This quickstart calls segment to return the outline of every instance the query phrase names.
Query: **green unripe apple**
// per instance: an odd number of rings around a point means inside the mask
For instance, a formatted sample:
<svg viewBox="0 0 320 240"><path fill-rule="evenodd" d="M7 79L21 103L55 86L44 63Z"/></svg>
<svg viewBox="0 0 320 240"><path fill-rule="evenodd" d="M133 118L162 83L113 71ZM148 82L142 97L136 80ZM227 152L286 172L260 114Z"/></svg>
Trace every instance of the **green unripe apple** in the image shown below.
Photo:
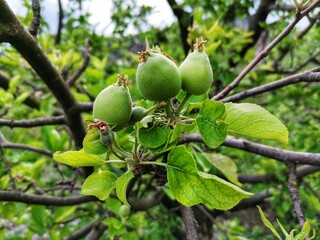
<svg viewBox="0 0 320 240"><path fill-rule="evenodd" d="M181 77L178 69L175 63L170 59L166 56L160 53L151 52L147 50L146 52L140 53L144 56L140 56L141 60L140 64L138 66L136 74L136 79L138 88L143 97L149 100L154 101L165 101L170 99L176 96L179 92L181 88Z"/></svg>
<svg viewBox="0 0 320 240"><path fill-rule="evenodd" d="M113 131L118 131L124 128L128 124L132 111L132 102L130 94L126 85L123 82L119 81L116 84L109 86L100 92L96 98L94 102L93 109L93 115L94 119L98 119L105 122L110 126Z"/></svg>
<svg viewBox="0 0 320 240"><path fill-rule="evenodd" d="M119 214L121 218L127 218L130 214L130 207L126 205L121 205L120 209L119 210Z"/></svg>
<svg viewBox="0 0 320 240"><path fill-rule="evenodd" d="M129 121L129 125L133 125L137 122L141 120L145 116L144 112L147 110L145 108L138 106L134 107L133 107L131 116Z"/></svg>
<svg viewBox="0 0 320 240"><path fill-rule="evenodd" d="M179 68L182 80L182 89L188 93L192 95L202 95L208 91L212 83L213 79L213 75L211 65L208 57L204 51L203 46L200 46L200 44L204 44L203 40L200 40L197 44L195 50L190 54L187 57L182 63Z"/></svg>

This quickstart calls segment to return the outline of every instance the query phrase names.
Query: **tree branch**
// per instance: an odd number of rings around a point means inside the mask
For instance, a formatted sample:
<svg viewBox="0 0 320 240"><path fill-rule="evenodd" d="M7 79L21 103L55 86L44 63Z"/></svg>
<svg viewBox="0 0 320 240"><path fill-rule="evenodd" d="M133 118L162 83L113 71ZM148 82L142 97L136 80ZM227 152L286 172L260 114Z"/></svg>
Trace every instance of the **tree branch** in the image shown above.
<svg viewBox="0 0 320 240"><path fill-rule="evenodd" d="M298 220L300 228L302 229L305 223L305 219L301 206L298 192L297 187L297 178L296 167L295 163L288 163L289 172L288 183L288 187L293 204Z"/></svg>
<svg viewBox="0 0 320 240"><path fill-rule="evenodd" d="M2 148L3 148L21 149L31 151L42 154L48 156L52 158L53 154L52 152L48 150L35 147L22 144L8 142L5 138L1 132L0 133L0 141Z"/></svg>
<svg viewBox="0 0 320 240"><path fill-rule="evenodd" d="M320 4L320 0L317 0L304 10L300 12L297 13L294 20L274 39L268 46L255 57L236 78L235 80L219 93L215 95L212 99L214 100L218 100L223 98L224 97L233 90L250 71L264 58L266 57L271 50L287 36L301 19Z"/></svg>
<svg viewBox="0 0 320 240"><path fill-rule="evenodd" d="M60 44L61 40L61 39L63 24L64 13L61 0L58 0L59 11L58 26L57 32L55 38L55 45Z"/></svg>
<svg viewBox="0 0 320 240"><path fill-rule="evenodd" d="M255 14L254 14L250 17L249 22L248 31L253 33L252 39L253 41L245 45L245 46L241 51L240 56L244 56L248 49L249 49L254 45L255 45L264 29L263 28L261 24L265 22L270 11L271 11L270 6L274 4L276 0L261 0Z"/></svg>
<svg viewBox="0 0 320 240"><path fill-rule="evenodd" d="M0 190L0 201L4 201L21 202L29 204L52 206L70 206L95 201L99 201L96 197L92 196L80 196L62 197L58 197L46 195L36 195L28 194L21 192L12 192Z"/></svg>
<svg viewBox="0 0 320 240"><path fill-rule="evenodd" d="M9 42L28 62L49 88L52 93L62 106L63 110L66 115L67 123L71 131L75 141L76 146L78 149L82 147L82 141L86 133L82 120L81 114L73 110L77 103L74 97L69 90L61 75L49 60L33 37L26 31L13 12L9 7L5 0L0 0L0 7L1 11L0 20L0 42Z"/></svg>
<svg viewBox="0 0 320 240"><path fill-rule="evenodd" d="M101 222L97 223L93 227L89 233L86 238L86 240L99 240L102 234L107 230L107 226Z"/></svg>
<svg viewBox="0 0 320 240"><path fill-rule="evenodd" d="M35 37L37 36L40 25L41 17L40 13L41 9L41 7L39 1L40 0L32 0L32 4L33 14L34 15L29 31L30 34Z"/></svg>
<svg viewBox="0 0 320 240"><path fill-rule="evenodd" d="M189 45L187 41L188 37L188 32L189 22L191 22L189 18L190 18L190 14L184 11L178 4L175 0L167 0L167 1L171 8L174 14L177 18L179 26L180 32L180 36L182 43L185 56L187 56L188 52L189 51L191 46Z"/></svg>
<svg viewBox="0 0 320 240"><path fill-rule="evenodd" d="M254 153L280 161L284 163L291 163L289 162L311 165L316 166L320 166L320 154L314 153L300 152L290 151L264 145L241 139L237 139L233 137L227 137L223 145L225 146L239 149ZM179 143L198 142L203 142L203 141L200 135L183 135L184 140Z"/></svg>
<svg viewBox="0 0 320 240"><path fill-rule="evenodd" d="M182 216L186 231L186 240L196 240L198 239L197 228L197 223L194 217L193 211L192 208L184 206L185 205L179 204L182 215Z"/></svg>
<svg viewBox="0 0 320 240"><path fill-rule="evenodd" d="M229 97L222 99L221 102L236 102L246 98L254 96L281 88L289 85L301 82L320 82L320 67L318 67L302 73L301 73L293 75L283 79L254 88L246 90L237 94L235 94Z"/></svg>
<svg viewBox="0 0 320 240"><path fill-rule="evenodd" d="M75 111L82 112L91 112L93 108L93 102L79 102L76 107L75 110Z"/></svg>
<svg viewBox="0 0 320 240"><path fill-rule="evenodd" d="M25 128L29 128L47 125L58 125L65 124L65 117L63 116L55 116L51 117L48 117L38 118L27 120L16 120L4 119L0 119L0 126L8 126L12 128L17 127Z"/></svg>

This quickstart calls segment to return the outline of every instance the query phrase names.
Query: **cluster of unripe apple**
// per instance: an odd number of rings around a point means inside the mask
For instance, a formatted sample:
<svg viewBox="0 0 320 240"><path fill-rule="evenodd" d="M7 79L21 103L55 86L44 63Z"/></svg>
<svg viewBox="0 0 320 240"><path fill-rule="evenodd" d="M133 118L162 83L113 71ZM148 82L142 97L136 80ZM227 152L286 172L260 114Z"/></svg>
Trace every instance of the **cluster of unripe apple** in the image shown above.
<svg viewBox="0 0 320 240"><path fill-rule="evenodd" d="M193 53L189 54L178 68L172 58L166 54L162 53L158 47L151 48L147 47L146 51L139 52L140 63L139 63L136 74L136 80L137 86L142 96L148 100L158 102L167 102L172 98L177 96L181 89L185 91L188 96L193 95L201 95L206 93L209 89L213 80L213 74L209 59L204 50L204 40L201 38L196 41ZM118 81L114 84L102 90L96 98L93 107L93 118L107 123L113 131L118 131L141 120L149 111L141 107L132 107L132 101L129 89L129 80L125 77L118 74Z"/></svg>

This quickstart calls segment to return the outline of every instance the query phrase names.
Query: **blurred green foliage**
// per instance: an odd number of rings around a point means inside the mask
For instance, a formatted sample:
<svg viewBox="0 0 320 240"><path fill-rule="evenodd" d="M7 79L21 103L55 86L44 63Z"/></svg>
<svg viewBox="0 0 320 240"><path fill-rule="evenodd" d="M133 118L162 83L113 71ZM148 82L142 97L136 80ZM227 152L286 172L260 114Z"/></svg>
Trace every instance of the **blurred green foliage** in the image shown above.
<svg viewBox="0 0 320 240"><path fill-rule="evenodd" d="M145 49L145 39L160 46L162 50L181 63L185 57L181 43L178 24L176 20L169 26L163 29L150 25L146 20L153 12L152 7L137 4L137 1L113 1L111 21L114 28L113 34L105 36L97 32L89 21L90 14L79 10L83 1L69 1L65 14L61 44L54 45L55 34L48 24L42 21L39 42L51 61L67 80L81 65L83 60L81 51L85 43L85 38L89 38L91 59L88 66L72 91L77 100L84 102L91 102L103 88L115 82L117 74L128 75L132 82L130 91L134 102L141 98L135 82L135 73L138 63L137 52ZM102 222L110 229L104 236L105 239L179 239L183 233L181 218L162 205L146 211L131 213L128 219L121 219L118 213L121 203L115 199L111 199L104 203L89 203L80 206L62 207L50 207L4 202L0 202L0 239L33 239L33 236L46 236L49 240L61 239L94 220L99 220L104 211L111 210L111 215ZM189 26L188 42L191 46L197 36L203 36L207 41L206 50L212 65L215 83L212 87L212 92L217 92L229 84L254 57L257 53L254 47L249 49L244 56L239 55L244 47L252 41L252 33L245 30L248 18L259 1L237 1L233 0L219 1L209 0L203 1L185 0L179 7L193 16L193 24ZM300 83L247 99L243 101L259 104L283 121L288 128L290 136L288 146L276 146L297 151L319 152L320 107L319 84ZM9 89L0 88L0 118L19 120L53 115L59 112L59 106L44 84L31 68L12 47L6 44L0 44L0 70L10 78ZM316 63L312 61L307 65L300 67L311 55L320 51L320 39L319 20L303 39L295 39L301 28L297 28L276 47L241 83L236 92L262 85L282 78L290 74L315 67ZM298 228L286 184L285 165L264 157L238 150L222 147L218 150L236 164L238 173L251 174L276 174L279 178L278 183L244 184L245 189L252 192L259 192L273 187L272 197L267 200L271 207L268 212L273 212L284 226L288 229ZM19 189L27 190L36 186L43 189L48 193L57 195L68 194L68 189L55 189L62 180L72 176L73 170L65 166L58 165L49 158L29 151L13 151L7 148L4 152L12 166L11 170ZM1 132L8 140L54 151L63 151L74 147L69 141L69 135L64 126L46 126L33 129L0 127ZM245 226L238 218L231 218L214 223L207 234L214 233L217 239L273 239L272 235L257 225ZM319 216L320 212L319 197L320 175L316 173L303 179L299 192L306 217L310 220L312 226L319 226ZM270 41L277 36L293 17L295 12L276 11L271 14L275 20L273 25L264 24ZM0 190L11 189L4 162L0 160ZM27 11L26 15L18 17L25 26L29 26L33 16L30 1L25 0L21 3ZM37 97L40 103L40 109L32 108L22 103L30 95ZM117 135L120 144L126 147L125 131ZM281 61L276 62L283 49L288 49L289 53ZM137 33L133 35L127 33L127 28L130 23ZM146 184L135 190L146 194L148 190ZM89 121L93 118L90 113L85 113L84 119ZM12 232L7 228L8 224L13 224ZM236 22L241 23L242 27L235 26ZM84 179L78 176L79 184ZM282 188L277 188L277 184L283 184ZM79 190L78 183L74 189Z"/></svg>

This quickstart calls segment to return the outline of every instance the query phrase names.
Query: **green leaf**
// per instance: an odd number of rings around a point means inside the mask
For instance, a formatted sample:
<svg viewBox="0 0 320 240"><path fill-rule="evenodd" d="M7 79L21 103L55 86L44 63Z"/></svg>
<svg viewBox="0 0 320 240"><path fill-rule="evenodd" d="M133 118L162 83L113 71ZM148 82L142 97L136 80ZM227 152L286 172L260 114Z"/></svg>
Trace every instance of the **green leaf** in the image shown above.
<svg viewBox="0 0 320 240"><path fill-rule="evenodd" d="M310 222L308 219L307 220L304 225L300 233L296 235L294 239L297 240L304 240L309 234L311 229Z"/></svg>
<svg viewBox="0 0 320 240"><path fill-rule="evenodd" d="M185 146L178 146L169 152L167 167L167 174L169 186L175 198L184 205L189 207L201 203L205 204L208 208L213 209L227 210L235 206L239 201L252 195L253 194L248 193L228 182L221 179L216 176L197 171L196 163L191 153L186 150Z"/></svg>
<svg viewBox="0 0 320 240"><path fill-rule="evenodd" d="M277 222L280 227L280 228L285 236L287 240L287 237L289 240L289 234L285 229L278 219L277 218Z"/></svg>
<svg viewBox="0 0 320 240"><path fill-rule="evenodd" d="M71 166L79 167L100 165L104 164L104 161L99 158L99 156L87 153L82 149L83 150L77 151L69 151L62 153L58 152L54 153L53 158L55 160L61 163Z"/></svg>
<svg viewBox="0 0 320 240"><path fill-rule="evenodd" d="M238 181L237 168L236 164L228 157L224 155L220 154L203 154L213 166L219 170L229 181L239 186L241 186L241 183Z"/></svg>
<svg viewBox="0 0 320 240"><path fill-rule="evenodd" d="M256 207L258 208L260 215L261 219L265 226L269 228L271 230L275 237L276 237L281 240L282 240L280 236L276 230L270 222L265 216L262 210L259 206Z"/></svg>
<svg viewBox="0 0 320 240"><path fill-rule="evenodd" d="M225 121L228 125L228 132L232 135L237 135L245 137L251 137L261 139L271 140L275 140L284 143L288 143L288 131L287 129L280 120L265 109L260 106L255 104L245 103L236 104L232 103L225 103L226 109Z"/></svg>
<svg viewBox="0 0 320 240"><path fill-rule="evenodd" d="M131 179L134 178L134 175L132 171L129 171L123 174L117 179L116 184L116 192L117 196L121 202L122 201L125 204L129 206L130 206L128 202L127 201L126 195L127 187Z"/></svg>
<svg viewBox="0 0 320 240"><path fill-rule="evenodd" d="M55 207L54 214L54 222L57 223L65 221L74 214L77 208L76 204L75 206L60 207L56 208Z"/></svg>
<svg viewBox="0 0 320 240"><path fill-rule="evenodd" d="M159 147L167 142L168 137L167 133L164 128L159 127L155 125L155 126L152 127L147 129L143 128L139 128L138 134L138 138L141 144L146 147L151 148L155 148Z"/></svg>
<svg viewBox="0 0 320 240"><path fill-rule="evenodd" d="M31 209L31 214L33 222L32 221L30 227L32 227L36 232L40 234L44 234L46 225L46 218L48 217L46 213L46 207L44 206L37 205L33 205Z"/></svg>
<svg viewBox="0 0 320 240"><path fill-rule="evenodd" d="M223 122L223 118L225 113L225 107L223 103L218 102L211 100L207 100L203 102L199 115L196 120L201 135L206 145L210 147L216 147L222 144L227 136L227 123Z"/></svg>
<svg viewBox="0 0 320 240"><path fill-rule="evenodd" d="M88 131L83 141L83 147L84 151L90 154L102 154L106 152L109 148L101 142L100 137L100 133L98 129L99 128L92 128L92 129Z"/></svg>
<svg viewBox="0 0 320 240"><path fill-rule="evenodd" d="M86 195L93 195L97 197L99 199L103 201L108 198L113 189L116 187L117 176L113 173L109 171L103 171L99 169L93 173L89 176L87 177L82 186L81 194Z"/></svg>
<svg viewBox="0 0 320 240"><path fill-rule="evenodd" d="M179 123L175 125L177 126L175 126L170 137L170 142L174 142L174 141L178 140L178 139L182 133L190 131L196 126L195 122L194 122L190 124Z"/></svg>

